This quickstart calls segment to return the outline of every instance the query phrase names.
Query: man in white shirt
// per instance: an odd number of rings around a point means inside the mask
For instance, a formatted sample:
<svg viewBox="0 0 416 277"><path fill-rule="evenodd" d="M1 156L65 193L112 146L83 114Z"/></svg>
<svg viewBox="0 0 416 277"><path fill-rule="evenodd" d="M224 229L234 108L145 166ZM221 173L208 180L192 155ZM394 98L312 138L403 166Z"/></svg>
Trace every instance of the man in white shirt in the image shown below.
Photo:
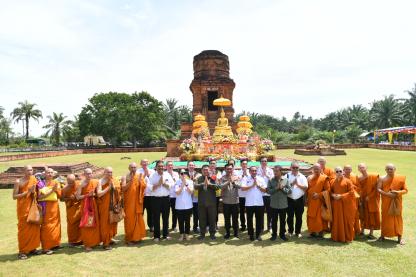
<svg viewBox="0 0 416 277"><path fill-rule="evenodd" d="M257 171L257 175L258 177L263 179L264 183L267 185L269 181L273 178L274 174L272 169L268 167L267 158L261 158L260 162L260 166ZM270 231L271 227L271 217L270 198L270 194L266 193L263 193L263 199L265 210L267 217L267 231ZM263 222L262 229L263 231L264 229L264 224Z"/></svg>
<svg viewBox="0 0 416 277"><path fill-rule="evenodd" d="M240 188L238 191L239 197L239 205L240 221L241 227L240 229L243 233L246 229L246 217L245 202L245 198L246 192L244 191ZM249 176L248 164L248 160L243 158L240 162L241 168L240 170L235 170L234 172L239 178L239 180L240 184L243 183L243 179Z"/></svg>
<svg viewBox="0 0 416 277"><path fill-rule="evenodd" d="M292 236L295 230L295 234L298 238L302 237L301 233L302 223L302 218L304 210L304 194L308 187L307 178L303 174L299 172L299 164L296 162L291 162L291 171L286 175L289 181L291 188L291 192L288 196L287 222L288 228L289 236ZM296 219L295 229L294 227L294 216Z"/></svg>
<svg viewBox="0 0 416 277"><path fill-rule="evenodd" d="M172 214L172 226L171 230L175 232L178 220L176 211L175 207L176 197L175 187L174 185L171 187L170 198L170 206ZM174 166L172 161L168 161L166 164L166 172L170 175L173 180L173 184L174 184L179 180L179 173L173 170L173 166Z"/></svg>
<svg viewBox="0 0 416 277"><path fill-rule="evenodd" d="M151 232L153 232L153 221L152 204L152 200L153 198L151 190L150 190L148 185L147 185L145 190L143 204L143 216L144 214L144 210L146 210L147 224L150 231ZM149 177L156 171L148 168L149 161L146 159L142 159L140 165L141 163L141 169L140 167L137 171L138 174L143 174L146 184L150 183L149 182Z"/></svg>
<svg viewBox="0 0 416 277"><path fill-rule="evenodd" d="M255 234L258 241L262 240L260 236L261 232L261 227L263 222L264 214L264 209L263 194L267 188L267 184L265 184L262 178L258 178L257 173L257 168L253 165L250 169L250 176L244 179L242 186L242 190L246 192L245 202L247 214L247 220L248 234L251 241L254 241L253 216L254 214L256 218L256 230Z"/></svg>
<svg viewBox="0 0 416 277"><path fill-rule="evenodd" d="M152 204L153 217L154 229L154 241L157 242L160 240L160 215L162 215L163 234L163 239L169 240L171 239L168 235L169 215L169 211L170 207L169 198L171 187L174 185L173 180L170 175L166 172L164 172L164 165L163 161L158 161L156 164L156 172L149 177L149 181L148 185L152 192L153 197Z"/></svg>

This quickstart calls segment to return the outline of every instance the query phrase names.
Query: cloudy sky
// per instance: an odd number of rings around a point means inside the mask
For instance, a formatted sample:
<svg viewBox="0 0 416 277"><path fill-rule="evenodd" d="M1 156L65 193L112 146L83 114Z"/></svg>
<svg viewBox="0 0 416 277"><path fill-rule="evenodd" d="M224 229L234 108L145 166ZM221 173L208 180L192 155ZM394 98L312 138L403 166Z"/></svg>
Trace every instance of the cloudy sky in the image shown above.
<svg viewBox="0 0 416 277"><path fill-rule="evenodd" d="M174 96L182 104L192 105L189 85L193 77L192 57L205 49L217 49L228 55L230 60L230 73L236 84L234 92L234 106L237 112L246 110L290 118L297 110L306 116L320 117L337 109L360 103L365 105L386 95L394 94L398 97L406 97L404 90L411 89L416 81L416 42L414 13L416 9L416 1L351 0L347 1L324 0L228 1L185 1L64 0L46 1L0 0L0 104L8 115L19 101L27 100L37 104L45 116L55 112L62 112L70 118L77 114L94 93L113 91L123 92L148 91L161 101ZM43 134L44 119L39 124L31 123L31 132L35 135ZM21 133L21 127L16 125L16 131Z"/></svg>

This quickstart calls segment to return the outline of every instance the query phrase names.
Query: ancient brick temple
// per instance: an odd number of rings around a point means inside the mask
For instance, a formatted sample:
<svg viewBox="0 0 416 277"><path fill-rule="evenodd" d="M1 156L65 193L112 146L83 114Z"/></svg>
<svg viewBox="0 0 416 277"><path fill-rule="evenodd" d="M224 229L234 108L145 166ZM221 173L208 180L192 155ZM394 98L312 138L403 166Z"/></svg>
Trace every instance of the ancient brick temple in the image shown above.
<svg viewBox="0 0 416 277"><path fill-rule="evenodd" d="M219 107L213 105L214 100L222 96L233 101L233 91L235 87L234 81L230 78L229 69L230 68L228 56L216 50L205 50L194 57L193 62L194 77L190 85L190 89L193 97L193 116L200 114L204 115L209 126L211 135L213 133L217 120L220 115ZM182 139L190 138L192 131L192 123L182 123L181 128L181 135L180 140L169 140L167 143L167 156L171 157L179 155L178 147ZM233 106L224 108L226 118L228 118L229 124L235 132L234 113Z"/></svg>
<svg viewBox="0 0 416 277"><path fill-rule="evenodd" d="M193 96L193 116L200 114L204 115L209 125L211 136L219 116L220 116L218 107L213 105L214 100L222 96L233 101L233 91L235 87L234 81L230 78L229 71L229 63L228 56L216 50L206 50L195 56L193 62L194 78L189 86ZM192 128L192 124L185 123L181 127L181 140L191 136ZM230 125L234 128L234 110L232 106L224 108L225 113Z"/></svg>

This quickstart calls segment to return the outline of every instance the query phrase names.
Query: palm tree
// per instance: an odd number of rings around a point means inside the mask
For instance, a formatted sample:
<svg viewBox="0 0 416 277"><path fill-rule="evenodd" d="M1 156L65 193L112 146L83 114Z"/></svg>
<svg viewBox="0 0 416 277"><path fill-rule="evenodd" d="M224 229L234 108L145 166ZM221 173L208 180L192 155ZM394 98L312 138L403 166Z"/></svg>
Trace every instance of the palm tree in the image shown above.
<svg viewBox="0 0 416 277"><path fill-rule="evenodd" d="M384 99L377 101L372 102L372 107L370 111L370 119L372 123L375 128L384 128L393 127L399 125L401 125L403 112L402 109L403 108L397 99L394 98L394 94L389 96L385 96Z"/></svg>
<svg viewBox="0 0 416 277"><path fill-rule="evenodd" d="M1 119L0 117L0 143L4 143L8 144L9 142L9 136L13 134L11 126L12 122L12 120L7 118L2 117Z"/></svg>
<svg viewBox="0 0 416 277"><path fill-rule="evenodd" d="M58 114L54 112L52 116L47 115L47 119L49 120L49 123L42 127L46 129L47 129L45 136L50 136L57 146L60 142L61 135L69 130L72 122L69 120L64 120L67 118L61 113Z"/></svg>
<svg viewBox="0 0 416 277"><path fill-rule="evenodd" d="M12 118L17 122L19 121L23 121L25 125L26 129L26 139L30 138L29 137L29 120L32 118L38 121L39 118L42 118L42 113L39 109L35 109L36 104L32 103L30 103L26 100L23 102L19 102L19 107L15 108L11 114Z"/></svg>
<svg viewBox="0 0 416 277"><path fill-rule="evenodd" d="M404 103L406 110L406 115L408 118L411 125L416 126L416 84L415 82L414 87L412 90L408 90L406 91L408 94L410 98L405 100L405 103Z"/></svg>
<svg viewBox="0 0 416 277"><path fill-rule="evenodd" d="M22 123L22 127L23 128L22 133L23 137L25 133L25 126L24 115L21 108L18 107L13 110L10 115L12 119L13 119L15 123L18 123L20 120Z"/></svg>

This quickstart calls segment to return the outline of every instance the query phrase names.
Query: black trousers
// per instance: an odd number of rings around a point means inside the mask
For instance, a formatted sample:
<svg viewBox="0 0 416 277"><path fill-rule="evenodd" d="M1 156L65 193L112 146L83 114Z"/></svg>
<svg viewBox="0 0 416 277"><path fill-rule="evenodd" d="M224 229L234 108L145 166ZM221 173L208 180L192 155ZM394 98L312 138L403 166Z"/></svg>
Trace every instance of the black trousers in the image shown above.
<svg viewBox="0 0 416 277"><path fill-rule="evenodd" d="M203 237L204 236L206 232L206 228L207 224L209 227L209 231L210 235L215 235L216 227L216 214L217 216L216 206L214 203L211 205L205 206L207 205L201 205L201 203L198 203L199 222L200 228L200 233Z"/></svg>
<svg viewBox="0 0 416 277"><path fill-rule="evenodd" d="M245 201L245 197L239 197L239 207L240 219L240 223L242 228L246 228L246 218L245 211L246 213Z"/></svg>
<svg viewBox="0 0 416 277"><path fill-rule="evenodd" d="M169 196L165 196L167 197L153 197L152 204L153 202L152 208L153 212L154 232L154 238L160 238L160 215L162 215L163 234L162 232L163 237L167 237L168 235L169 215L170 211L170 207Z"/></svg>
<svg viewBox="0 0 416 277"><path fill-rule="evenodd" d="M198 204L197 202L193 202L193 206L192 210L193 216L192 214L193 218L193 231L196 232L198 227L199 218L198 211Z"/></svg>
<svg viewBox="0 0 416 277"><path fill-rule="evenodd" d="M277 225L278 221L280 221L279 228L279 236L281 237L285 235L286 229L285 231L286 219L286 215L287 209L279 209L271 208L272 230L272 236L277 236Z"/></svg>
<svg viewBox="0 0 416 277"><path fill-rule="evenodd" d="M287 219L288 231L289 233L293 234L294 230L296 235L301 233L302 222L302 218L304 210L304 206L303 197L298 198L300 199L294 200L288 197ZM296 218L295 229L294 226L294 216Z"/></svg>
<svg viewBox="0 0 416 277"><path fill-rule="evenodd" d="M223 203L223 211L225 226L226 234L230 234L231 222L231 217L232 219L232 225L233 231L235 236L238 235L238 214L239 204L227 204Z"/></svg>
<svg viewBox="0 0 416 277"><path fill-rule="evenodd" d="M271 213L270 200L270 196L263 196L264 208L264 212L266 213L267 223L266 229L270 229L271 225ZM263 222L262 229L263 231L264 229L264 224Z"/></svg>
<svg viewBox="0 0 416 277"><path fill-rule="evenodd" d="M170 206L172 213L172 229L175 229L177 225L178 220L177 215L177 210L175 209L176 199L177 198L170 198Z"/></svg>
<svg viewBox="0 0 416 277"><path fill-rule="evenodd" d="M153 229L154 226L153 221L152 204L153 196L145 196L144 199L144 208L143 213L144 215L144 210L146 210L147 216L147 224L149 229Z"/></svg>
<svg viewBox="0 0 416 277"><path fill-rule="evenodd" d="M256 221L256 230L255 235L257 239L260 236L261 232L261 226L263 225L264 217L264 206L248 206L246 207L247 215L247 222L248 234L250 238L250 239L254 239L253 219L253 215L255 215Z"/></svg>
<svg viewBox="0 0 416 277"><path fill-rule="evenodd" d="M218 217L219 213L219 209L220 197L216 197L216 219L215 223L216 221L216 226L218 225L218 221L219 215Z"/></svg>
<svg viewBox="0 0 416 277"><path fill-rule="evenodd" d="M177 216L178 217L180 234L190 234L190 217L192 213L192 208L190 209L180 210L176 210Z"/></svg>

